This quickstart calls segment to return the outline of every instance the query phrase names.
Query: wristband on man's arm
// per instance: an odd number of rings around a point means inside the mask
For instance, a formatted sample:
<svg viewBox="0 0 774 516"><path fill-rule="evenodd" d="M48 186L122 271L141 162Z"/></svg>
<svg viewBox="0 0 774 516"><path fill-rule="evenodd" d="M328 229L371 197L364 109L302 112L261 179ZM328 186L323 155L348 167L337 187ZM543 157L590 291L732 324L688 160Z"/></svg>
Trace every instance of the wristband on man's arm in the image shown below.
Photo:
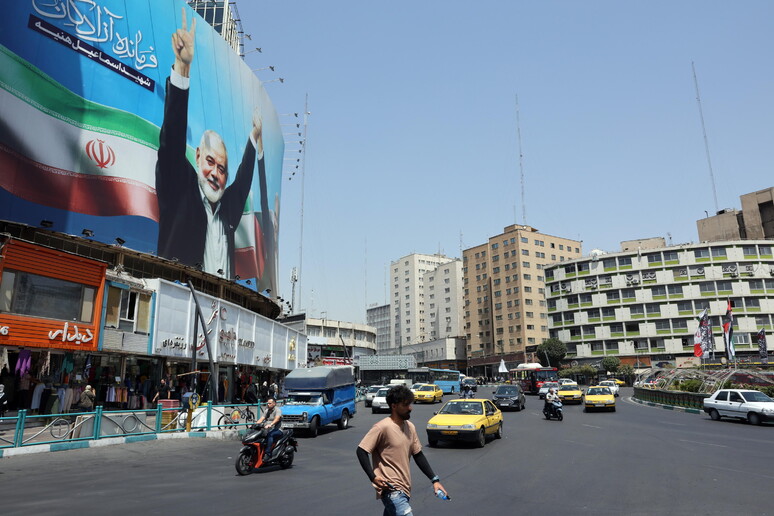
<svg viewBox="0 0 774 516"><path fill-rule="evenodd" d="M435 475L434 477L430 479L431 483L441 482L440 481L440 479L438 475Z"/></svg>

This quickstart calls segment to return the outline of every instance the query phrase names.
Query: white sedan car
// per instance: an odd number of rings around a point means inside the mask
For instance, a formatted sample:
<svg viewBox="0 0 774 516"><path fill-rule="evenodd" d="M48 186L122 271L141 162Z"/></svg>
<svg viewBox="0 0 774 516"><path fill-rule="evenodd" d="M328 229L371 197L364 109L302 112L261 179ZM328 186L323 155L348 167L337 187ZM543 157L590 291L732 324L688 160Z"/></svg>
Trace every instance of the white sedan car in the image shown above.
<svg viewBox="0 0 774 516"><path fill-rule="evenodd" d="M620 388L618 384L613 380L605 380L600 382L599 381L598 385L608 387L611 392L614 396L619 396L619 390Z"/></svg>
<svg viewBox="0 0 774 516"><path fill-rule="evenodd" d="M383 411L389 413L390 409L386 399L389 388L384 387L378 390L375 394L371 404L372 412L375 414Z"/></svg>
<svg viewBox="0 0 774 516"><path fill-rule="evenodd" d="M763 422L774 421L774 400L760 391L743 389L722 389L717 391L711 396L703 400L704 410L714 420L720 420L722 416L746 420L752 424L757 425Z"/></svg>

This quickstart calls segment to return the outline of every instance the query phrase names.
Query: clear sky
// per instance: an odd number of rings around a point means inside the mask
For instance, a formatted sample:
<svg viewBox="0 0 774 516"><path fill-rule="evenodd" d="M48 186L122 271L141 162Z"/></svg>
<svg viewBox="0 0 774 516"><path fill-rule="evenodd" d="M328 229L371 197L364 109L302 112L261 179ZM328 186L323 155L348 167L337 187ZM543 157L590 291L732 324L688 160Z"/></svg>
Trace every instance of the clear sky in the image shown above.
<svg viewBox="0 0 774 516"><path fill-rule="evenodd" d="M273 65L277 70L255 72L263 81L283 77L286 81L266 84L279 113L303 113L305 94L309 99L308 141L303 208L303 255L295 306L314 316L364 323L366 306L389 301L386 274L390 262L413 252L461 257L461 249L481 244L508 225L524 222L547 234L582 240L584 255L594 248L616 252L622 240L661 236L675 244L697 241L696 220L716 211L691 66L696 67L719 208L740 208L739 195L774 185L774 1L515 1L395 0L388 2L345 1L237 0L244 30L253 37L245 46L263 48L245 57L253 69ZM298 173L283 185L280 234L280 296L291 299L290 270L300 265L301 183ZM516 116L518 95L526 202L522 204ZM297 156L298 142L288 144L287 156ZM283 123L294 123L296 118L281 116Z"/></svg>

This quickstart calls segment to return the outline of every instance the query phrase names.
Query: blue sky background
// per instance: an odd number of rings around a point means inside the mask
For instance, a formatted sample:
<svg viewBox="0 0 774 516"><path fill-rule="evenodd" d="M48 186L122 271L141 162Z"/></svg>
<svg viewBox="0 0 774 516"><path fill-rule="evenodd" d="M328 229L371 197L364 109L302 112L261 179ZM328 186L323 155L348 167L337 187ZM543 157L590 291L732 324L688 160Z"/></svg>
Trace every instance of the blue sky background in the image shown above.
<svg viewBox="0 0 774 516"><path fill-rule="evenodd" d="M461 249L478 245L513 222L530 224L544 233L582 240L584 254L595 248L616 252L622 240L662 236L676 244L697 241L696 221L715 209L691 67L696 66L720 209L739 208L739 195L773 186L774 136L774 2L664 1L634 2L608 1L512 1L337 2L240 0L238 5L245 32L253 37L245 46L263 48L245 57L252 69L275 65L276 72L256 71L261 80L286 79L265 85L279 113L302 112L305 94L309 94L309 129L304 206L303 261L296 305L316 317L365 322L366 306L388 301L387 269L391 261L413 252L461 257ZM301 185L298 174L283 187L280 241L280 296L291 299L290 270L299 264ZM515 99L518 94L526 200L526 222L522 214ZM288 142L286 157L299 147ZM282 124L295 122L296 118L280 116Z"/></svg>

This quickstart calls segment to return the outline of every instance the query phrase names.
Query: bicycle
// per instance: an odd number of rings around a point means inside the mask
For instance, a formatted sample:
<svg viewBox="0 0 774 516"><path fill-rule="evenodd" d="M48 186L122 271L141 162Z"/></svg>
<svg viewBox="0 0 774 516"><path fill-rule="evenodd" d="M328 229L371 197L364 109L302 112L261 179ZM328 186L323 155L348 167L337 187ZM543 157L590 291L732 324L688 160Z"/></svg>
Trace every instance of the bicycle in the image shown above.
<svg viewBox="0 0 774 516"><path fill-rule="evenodd" d="M255 414L248 404L241 411L237 406L219 418L218 427L233 427L239 425L243 420L245 423L247 429L257 420Z"/></svg>

